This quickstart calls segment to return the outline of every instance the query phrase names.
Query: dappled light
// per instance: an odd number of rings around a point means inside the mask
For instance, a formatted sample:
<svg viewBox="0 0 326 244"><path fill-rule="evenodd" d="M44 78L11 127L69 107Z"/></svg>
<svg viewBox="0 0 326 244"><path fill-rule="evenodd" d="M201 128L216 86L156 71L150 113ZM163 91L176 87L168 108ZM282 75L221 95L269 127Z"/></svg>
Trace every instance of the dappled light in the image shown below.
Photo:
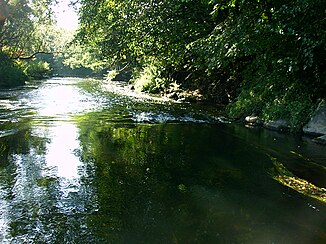
<svg viewBox="0 0 326 244"><path fill-rule="evenodd" d="M242 243L326 243L326 99L326 21L325 0L251 1L217 0L0 0L0 243Z"/></svg>
<svg viewBox="0 0 326 244"><path fill-rule="evenodd" d="M312 172L323 167L318 158L325 148L318 146L305 155L297 149L305 150L311 146L290 135L284 136L262 129L253 130L227 121L219 113L206 106L178 102L138 95L128 96L129 86L118 86L110 92L105 82L92 79L54 78L42 82L34 81L21 88L0 91L1 128L0 141L0 219L1 241L22 243L26 242L95 243L99 242L190 243L195 240L201 243L236 242L319 242L324 241L325 207L325 190L320 187L296 176L275 159L271 161L270 157L283 158L292 170L301 172L307 164ZM315 182L324 182L321 171L320 178L314 177ZM295 190L288 192L282 184Z"/></svg>

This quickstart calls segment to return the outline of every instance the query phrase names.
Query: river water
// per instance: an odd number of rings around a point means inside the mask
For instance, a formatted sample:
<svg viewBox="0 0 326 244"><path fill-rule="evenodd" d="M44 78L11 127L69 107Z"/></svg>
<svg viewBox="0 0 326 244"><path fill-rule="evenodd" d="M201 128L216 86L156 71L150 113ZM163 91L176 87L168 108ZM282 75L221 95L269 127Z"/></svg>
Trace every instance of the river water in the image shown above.
<svg viewBox="0 0 326 244"><path fill-rule="evenodd" d="M313 143L308 139L288 134L281 134L260 128L251 128L228 122L211 109L206 111L200 105L180 104L128 94L120 86L107 86L96 80L69 78L57 78L39 82L31 82L23 87L0 91L0 243L326 243L326 206L324 202L311 197L298 189L293 189L276 180L277 172L291 172L292 179L306 180L322 191L326 186L326 148Z"/></svg>

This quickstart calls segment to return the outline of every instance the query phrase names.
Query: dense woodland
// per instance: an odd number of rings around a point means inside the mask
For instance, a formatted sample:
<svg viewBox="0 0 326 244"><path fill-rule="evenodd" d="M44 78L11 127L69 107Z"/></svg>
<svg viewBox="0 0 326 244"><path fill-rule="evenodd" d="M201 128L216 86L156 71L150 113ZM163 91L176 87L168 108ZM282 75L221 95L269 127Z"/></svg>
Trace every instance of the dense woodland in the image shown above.
<svg viewBox="0 0 326 244"><path fill-rule="evenodd" d="M36 62L32 62L37 53L45 53L54 51L51 43L53 38L52 28L53 22L50 6L51 2L50 0L31 1L23 0L12 0L8 1L4 0L0 0L0 58L1 62L0 69L0 84L3 86L9 86L22 84L29 76L37 76L45 74L49 71L49 67L47 63L38 61Z"/></svg>
<svg viewBox="0 0 326 244"><path fill-rule="evenodd" d="M85 68L97 71L115 69L118 73L132 72L131 82L135 83L135 87L147 92L196 91L209 102L226 105L228 116L235 118L242 118L248 115L256 115L264 120L287 119L294 128L300 128L308 120L309 116L320 101L326 97L326 2L322 0L287 0L283 1L259 0L164 0L82 0L72 1L72 5L78 6L80 25L73 40L54 28L53 14L50 7L56 1L46 0L12 0L6 1L0 0L0 83L8 85L39 73L50 72L57 63L69 65L74 68ZM36 58L39 53L51 53L50 57Z"/></svg>

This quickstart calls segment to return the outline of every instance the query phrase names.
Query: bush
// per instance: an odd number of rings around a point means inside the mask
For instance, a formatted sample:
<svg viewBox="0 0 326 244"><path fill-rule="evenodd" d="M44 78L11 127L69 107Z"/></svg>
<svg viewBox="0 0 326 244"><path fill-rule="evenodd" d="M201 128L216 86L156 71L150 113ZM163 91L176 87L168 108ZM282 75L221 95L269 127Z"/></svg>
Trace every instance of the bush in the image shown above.
<svg viewBox="0 0 326 244"><path fill-rule="evenodd" d="M170 83L166 80L168 79L160 78L160 72L157 66L151 65L147 65L142 71L138 72L134 72L136 77L133 81L135 85L136 89L137 89L144 92L154 93L158 93L167 89Z"/></svg>
<svg viewBox="0 0 326 244"><path fill-rule="evenodd" d="M248 115L254 114L266 120L287 119L294 128L301 127L308 119L313 107L317 104L318 100L325 97L326 87L326 66L325 57L326 53L325 10L325 1L319 0L292 0L290 1L254 1L249 4L245 1L223 1L216 4L216 12L221 19L214 32L206 38L200 39L193 43L190 48L194 53L196 58L194 64L195 68L206 68L208 76L214 75L214 70L218 70L222 77L217 77L218 88L231 87L227 92L236 90L236 93L231 93L231 103L228 107L229 115L235 118L242 118ZM215 89L218 98L220 89Z"/></svg>
<svg viewBox="0 0 326 244"><path fill-rule="evenodd" d="M28 78L24 73L23 70L18 67L17 63L16 63L8 57L9 56L3 53L0 53L0 86L3 87L9 87L23 85Z"/></svg>
<svg viewBox="0 0 326 244"><path fill-rule="evenodd" d="M51 69L49 63L48 63L44 61L27 61L29 62L21 63L21 65L24 70L24 72L27 76L32 78L35 79L43 79L47 77L51 74Z"/></svg>
<svg viewBox="0 0 326 244"><path fill-rule="evenodd" d="M293 130L301 128L309 119L314 107L315 102L313 101L312 96L314 92L310 87L292 77L282 76L276 72L274 72L269 76L264 76L259 78L251 76L252 80L243 86L239 95L236 101L228 105L227 109L230 117L242 119L246 116L251 115L256 115L266 121L281 119L286 119L290 124Z"/></svg>

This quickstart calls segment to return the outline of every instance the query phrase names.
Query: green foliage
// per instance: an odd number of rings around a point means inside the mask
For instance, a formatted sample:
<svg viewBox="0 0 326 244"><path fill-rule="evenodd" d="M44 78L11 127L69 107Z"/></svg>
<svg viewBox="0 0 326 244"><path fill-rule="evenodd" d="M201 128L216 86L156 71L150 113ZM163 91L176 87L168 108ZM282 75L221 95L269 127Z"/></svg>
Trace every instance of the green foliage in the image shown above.
<svg viewBox="0 0 326 244"><path fill-rule="evenodd" d="M140 0L119 1L115 0L105 1L96 1L82 0L80 12L80 28L77 37L83 44L96 50L103 58L112 63L117 62L133 61L144 62L145 66L150 63L155 59L167 66L179 66L186 53L185 46L192 41L201 36L210 32L213 26L209 23L211 9L207 7L207 1L196 0L186 1L181 0L173 1L156 1Z"/></svg>
<svg viewBox="0 0 326 244"><path fill-rule="evenodd" d="M245 87L242 88L241 92L236 101L227 106L229 115L234 118L243 118L249 115L255 115L260 116L263 120L267 121L281 119L288 119L293 129L302 127L307 121L313 110L314 104L312 101L311 96L303 87L297 84L289 82L285 79L280 79L279 81L273 80L271 83L270 77L263 77L266 79L254 84L249 84Z"/></svg>
<svg viewBox="0 0 326 244"><path fill-rule="evenodd" d="M26 76L36 79L40 79L48 76L51 72L51 66L54 62L53 53L58 54L62 52L67 38L63 38L63 34L61 30L55 29L55 22L53 18L53 12L50 6L57 1L51 0L34 0L30 1L26 0L11 0L5 2L6 8L9 14L5 20L3 25L0 30L0 52L4 52L13 60L12 63L15 63L15 71L6 68L5 66L1 67L3 76L2 79L6 79L7 84L9 79L11 84L16 81L21 84L20 80L26 80ZM50 62L37 58L41 55L46 56L52 56Z"/></svg>
<svg viewBox="0 0 326 244"><path fill-rule="evenodd" d="M193 44L196 49L200 62L195 64L200 68L206 65L208 72L214 73L215 70L228 74L224 83L229 81L228 77L237 77L232 83L238 85L238 97L233 99L234 103L229 106L229 114L234 117L242 117L252 114L260 115L263 119L268 120L283 118L288 119L294 127L301 126L309 118L312 108L318 99L324 96L326 91L325 82L325 61L323 57L326 51L325 38L325 5L323 1L289 1L285 2L265 1L254 1L250 4L242 2L234 1L234 5L227 1L224 5L216 4L216 13L224 14L224 19L218 26L215 32L208 38L199 41Z"/></svg>
<svg viewBox="0 0 326 244"><path fill-rule="evenodd" d="M84 67L90 69L94 71L100 71L105 69L109 65L105 61L98 58L99 55L94 51L89 50L87 47L83 46L78 43L71 43L64 47L64 54L62 55L63 59L63 64L68 66L72 68L72 69L76 69Z"/></svg>
<svg viewBox="0 0 326 244"><path fill-rule="evenodd" d="M51 52L54 48L54 34L53 28L54 24L52 11L50 7L53 1L51 0L30 1L26 0L12 0L7 2L9 14L4 26L0 33L0 49L4 50L15 58L28 57L38 52Z"/></svg>
<svg viewBox="0 0 326 244"><path fill-rule="evenodd" d="M144 90L157 92L169 83L177 82L184 88L199 88L206 98L218 103L230 104L229 111L231 116L240 117L252 114L260 115L265 119L288 118L293 126L302 126L315 103L326 95L326 25L325 0L313 0L262 1L254 0L247 1L229 0L185 0L169 1L130 0L120 1L114 0L100 1L81 0L80 18L81 24L77 38L82 44L95 51L98 58L111 64L118 62L135 62L143 67L139 81Z"/></svg>
<svg viewBox="0 0 326 244"><path fill-rule="evenodd" d="M10 87L19 85L23 85L27 77L24 73L13 60L12 60L5 54L0 52L0 86L3 87Z"/></svg>
<svg viewBox="0 0 326 244"><path fill-rule="evenodd" d="M143 70L138 73L140 74L135 76L138 77L133 81L135 84L136 89L137 89L144 92L154 93L158 93L167 89L169 85L169 83L166 79L162 78L158 78L160 77L159 72L160 72L157 66L151 65L147 66L146 66Z"/></svg>
<svg viewBox="0 0 326 244"><path fill-rule="evenodd" d="M51 73L51 70L50 65L48 62L35 60L36 61L22 62L21 65L23 69L25 74L29 77L36 79L40 79L48 77Z"/></svg>

